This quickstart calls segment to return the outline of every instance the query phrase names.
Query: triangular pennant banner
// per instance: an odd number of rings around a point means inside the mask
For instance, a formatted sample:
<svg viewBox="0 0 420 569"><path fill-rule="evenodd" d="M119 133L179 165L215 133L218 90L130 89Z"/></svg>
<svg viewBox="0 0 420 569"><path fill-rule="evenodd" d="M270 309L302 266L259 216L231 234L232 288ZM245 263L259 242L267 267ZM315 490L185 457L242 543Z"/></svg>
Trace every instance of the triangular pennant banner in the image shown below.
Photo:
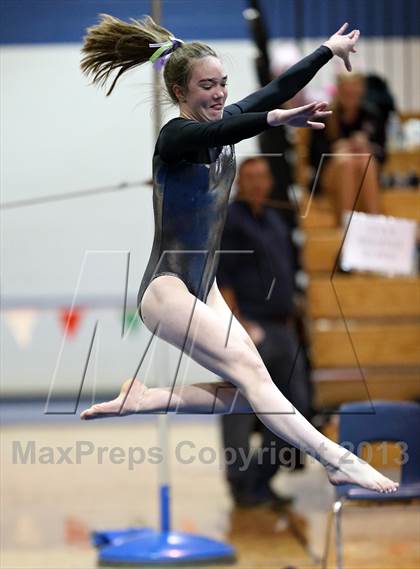
<svg viewBox="0 0 420 569"><path fill-rule="evenodd" d="M37 315L39 311L34 309L19 308L17 309L7 309L4 313L6 322L10 330L10 331L16 342L21 348L26 348L31 343L32 339L34 326L37 318Z"/></svg>
<svg viewBox="0 0 420 569"><path fill-rule="evenodd" d="M125 318L124 329L126 330L133 331L137 332L140 328L141 326L141 322L139 318L138 314L136 310L126 311Z"/></svg>
<svg viewBox="0 0 420 569"><path fill-rule="evenodd" d="M70 336L74 336L79 326L82 312L80 308L76 307L72 309L66 308L60 308L59 318L64 330L64 333Z"/></svg>

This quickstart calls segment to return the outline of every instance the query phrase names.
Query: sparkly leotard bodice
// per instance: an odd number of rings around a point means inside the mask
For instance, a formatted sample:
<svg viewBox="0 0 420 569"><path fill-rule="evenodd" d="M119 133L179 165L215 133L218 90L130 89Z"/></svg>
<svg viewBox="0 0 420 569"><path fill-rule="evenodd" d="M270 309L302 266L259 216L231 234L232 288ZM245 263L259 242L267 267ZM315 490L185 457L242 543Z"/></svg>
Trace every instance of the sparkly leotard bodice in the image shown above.
<svg viewBox="0 0 420 569"><path fill-rule="evenodd" d="M208 163L194 163L183 161L167 165L157 153L153 158L154 182L153 204L155 223L155 232L151 255L146 269L139 295L139 300L148 283L159 275L174 275L180 277L191 292L201 300L205 301L217 268L216 259L225 220L230 190L235 174L235 161L234 146L228 145L210 151L212 161Z"/></svg>
<svg viewBox="0 0 420 569"><path fill-rule="evenodd" d="M137 298L138 311L142 320L141 301L145 291L152 280L160 275L174 275L181 279L193 295L205 302L217 271L218 251L227 212L230 191L235 175L235 161L234 144L242 140L256 135L268 128L267 111L277 107L297 93L333 55L327 46L322 46L265 87L242 100L225 108L222 119L209 122L200 122L179 117L171 120L161 130L155 149L153 160L153 203L155 231L151 254L140 287Z"/></svg>

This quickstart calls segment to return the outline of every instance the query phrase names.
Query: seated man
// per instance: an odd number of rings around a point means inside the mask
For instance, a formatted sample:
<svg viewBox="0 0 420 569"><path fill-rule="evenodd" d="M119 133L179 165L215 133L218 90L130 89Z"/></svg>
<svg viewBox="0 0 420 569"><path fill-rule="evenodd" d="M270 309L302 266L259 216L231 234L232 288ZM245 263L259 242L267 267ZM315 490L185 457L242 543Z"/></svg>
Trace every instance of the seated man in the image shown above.
<svg viewBox="0 0 420 569"><path fill-rule="evenodd" d="M294 319L294 271L293 254L288 226L274 209L266 206L265 202L271 192L273 181L268 162L262 156L245 160L240 166L238 174L239 191L234 201L230 203L221 244L221 250L239 251L246 250L254 253L228 253L220 255L217 277L218 286L228 305L252 338L273 380L285 395L302 414L308 414L311 406L310 384L303 351L300 347ZM291 498L275 496L269 484L281 464L300 461L300 452L273 435L253 414L232 414L221 416L224 448L233 450L225 456L236 456L237 460L227 463L227 478L235 504L242 506L249 506L268 503L279 506L290 503ZM249 456L251 435L255 428L258 423L262 436L261 450L248 468L244 468L243 456Z"/></svg>

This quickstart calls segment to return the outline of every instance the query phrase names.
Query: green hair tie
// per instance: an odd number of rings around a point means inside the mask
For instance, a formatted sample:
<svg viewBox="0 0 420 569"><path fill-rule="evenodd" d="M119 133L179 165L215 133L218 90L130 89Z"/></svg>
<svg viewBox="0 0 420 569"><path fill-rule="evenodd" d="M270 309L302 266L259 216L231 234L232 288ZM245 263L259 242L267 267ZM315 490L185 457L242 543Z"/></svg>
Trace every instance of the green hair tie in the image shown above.
<svg viewBox="0 0 420 569"><path fill-rule="evenodd" d="M150 47L155 47L160 46L152 55L149 59L149 61L153 63L166 51L171 48L172 48L173 44L172 40L165 41L167 42L156 44L149 44Z"/></svg>

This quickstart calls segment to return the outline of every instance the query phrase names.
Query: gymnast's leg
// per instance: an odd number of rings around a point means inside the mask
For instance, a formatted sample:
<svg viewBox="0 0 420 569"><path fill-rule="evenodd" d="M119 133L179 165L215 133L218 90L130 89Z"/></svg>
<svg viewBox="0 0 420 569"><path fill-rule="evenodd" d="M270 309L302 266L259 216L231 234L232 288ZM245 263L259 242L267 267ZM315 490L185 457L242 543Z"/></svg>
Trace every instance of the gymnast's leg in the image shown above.
<svg viewBox="0 0 420 569"><path fill-rule="evenodd" d="M279 437L309 453L325 466L331 484L355 483L367 488L383 492L396 490L398 485L378 472L368 464L317 431L291 404L276 387L255 347L251 348L252 341L245 336L243 330L236 324L231 328L228 339L225 318L221 316L222 304L216 294L210 301L219 305L217 309L202 302L189 292L184 283L175 276L163 275L153 280L144 294L141 308L146 326L159 337L187 353L195 361L238 388L263 423ZM137 387L141 386L140 382L132 380L132 385L124 404L123 413L142 412L141 406L135 396L143 397L146 392L136 392ZM99 408L85 411L85 418L101 414Z"/></svg>
<svg viewBox="0 0 420 569"><path fill-rule="evenodd" d="M135 412L140 413L174 412L196 414L211 413L215 414L238 413L254 413L253 409L237 387L226 381L196 383L192 385L148 388L143 384L130 378L124 382L119 396L113 400L108 402L94 405L81 414L82 419L89 419L123 415ZM207 304L222 318L222 329L226 331L225 339L234 330L239 334L254 353L259 357L259 353L253 342L241 324L233 315L218 288L215 280L207 297ZM135 402L135 411L129 408L130 399ZM183 283L179 282L183 288ZM154 283L150 286L154 287Z"/></svg>
<svg viewBox="0 0 420 569"><path fill-rule="evenodd" d="M254 414L252 407L236 386L227 381L202 382L189 385L185 385L162 387L148 387L136 379L130 378L123 383L120 393L116 398L110 401L93 405L81 413L81 419L93 419L137 413L144 413L175 412L187 414L224 414L232 412ZM226 338L229 324L240 333L251 349L258 355L258 351L250 338L248 334L235 317L231 323L232 313L222 297L215 281L208 295L207 303L223 318L223 325L226 330ZM171 283L180 285L187 290L184 284L178 278L169 277ZM168 277L164 276L154 280L165 281ZM155 281L148 286L155 289ZM188 295L195 301L195 297L187 291ZM145 300L148 295L147 289L144 294Z"/></svg>
<svg viewBox="0 0 420 569"><path fill-rule="evenodd" d="M330 195L333 201L338 225L342 225L342 216L344 212L356 210L372 214L379 214L379 184L378 165L376 159L372 156L368 157L369 147L361 148L360 155L352 153L351 146L347 141L341 141L336 155L331 158L323 169L321 176L321 185L325 192Z"/></svg>

